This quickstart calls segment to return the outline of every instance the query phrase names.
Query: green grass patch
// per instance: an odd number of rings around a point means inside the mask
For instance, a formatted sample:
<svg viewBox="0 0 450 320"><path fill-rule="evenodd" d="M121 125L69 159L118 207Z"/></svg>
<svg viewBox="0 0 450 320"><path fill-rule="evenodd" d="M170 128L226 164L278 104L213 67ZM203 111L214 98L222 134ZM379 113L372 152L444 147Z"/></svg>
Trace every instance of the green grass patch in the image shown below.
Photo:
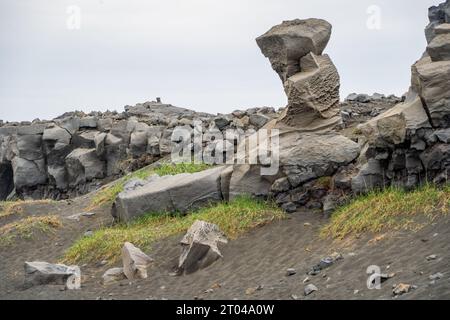
<svg viewBox="0 0 450 320"><path fill-rule="evenodd" d="M450 208L450 186L440 187L432 185L425 185L411 192L398 188L392 187L379 191L374 191L370 193L359 197L338 209L332 216L330 221L321 231L321 236L342 239L351 236L358 236L366 232L378 233L383 231L402 230L416 230L424 224L417 220L425 218L430 221L434 220L437 216L448 213Z"/></svg>
<svg viewBox="0 0 450 320"><path fill-rule="evenodd" d="M145 179L152 175L156 174L160 176L181 174L182 173L193 173L202 171L210 168L213 166L205 164L183 163L178 164L168 163L164 163L156 168L144 168L136 171L123 177L111 185L106 186L98 191L94 196L91 203L90 210L103 205L112 203L114 201L118 194L122 192L126 183L132 179Z"/></svg>
<svg viewBox="0 0 450 320"><path fill-rule="evenodd" d="M62 224L59 218L55 215L51 215L49 216L38 216L28 217L5 225L0 227L0 246L9 245L13 243L15 239L19 238L22 239L31 239L36 232L41 232L46 233L54 231L57 228L62 227Z"/></svg>
<svg viewBox="0 0 450 320"><path fill-rule="evenodd" d="M158 240L163 239L184 232L197 220L201 220L217 224L229 239L234 239L250 229L263 225L272 221L282 219L285 215L274 203L257 200L245 196L236 199L228 203L222 202L193 212L185 216L165 214L149 214L127 224L119 224L96 231L93 236L81 238L69 248L64 257L64 262L70 263L93 262L108 260L111 264L120 258L122 245L128 241L145 251L150 249L151 244Z"/></svg>

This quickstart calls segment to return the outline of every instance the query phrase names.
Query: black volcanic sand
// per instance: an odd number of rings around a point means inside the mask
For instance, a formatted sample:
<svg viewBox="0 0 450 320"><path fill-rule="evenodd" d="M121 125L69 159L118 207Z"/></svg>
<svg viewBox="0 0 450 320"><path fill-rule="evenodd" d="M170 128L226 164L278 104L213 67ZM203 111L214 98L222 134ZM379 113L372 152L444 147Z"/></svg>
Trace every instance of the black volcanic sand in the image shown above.
<svg viewBox="0 0 450 320"><path fill-rule="evenodd" d="M417 285L416 289L395 299L450 299L450 228L449 217L442 217L417 232L394 232L384 235L368 235L351 241L335 242L319 238L319 229L328 221L319 214L305 212L292 215L284 221L276 222L254 230L222 247L223 258L204 270L185 276L170 276L180 252L178 242L182 235L161 241L149 253L156 261L148 271L149 279L130 282L126 280L106 286L101 284L101 275L112 266L82 265L82 290L63 291L61 286L43 286L22 290L24 261L37 261L57 262L68 247L88 230L94 230L103 225L112 223L108 207L97 209L94 217L82 217L79 222L68 220L67 216L81 212L89 203L89 195L74 200L48 204L25 206L21 215L0 219L1 225L27 215L59 214L65 226L50 235L39 234L29 240L18 240L11 246L0 249L0 299L292 299L293 295L300 299L392 299L392 285L400 283ZM383 283L381 290L368 290L366 283L367 279L366 268L372 265L379 265L382 272L395 273L394 277ZM336 251L345 257L315 276L307 276L307 272L324 257ZM306 277L320 290L306 297L303 294L305 285L304 281ZM444 277L431 284L428 276L440 272ZM287 277L285 271L289 268L296 268L297 274ZM426 256L437 255L437 260L427 261Z"/></svg>

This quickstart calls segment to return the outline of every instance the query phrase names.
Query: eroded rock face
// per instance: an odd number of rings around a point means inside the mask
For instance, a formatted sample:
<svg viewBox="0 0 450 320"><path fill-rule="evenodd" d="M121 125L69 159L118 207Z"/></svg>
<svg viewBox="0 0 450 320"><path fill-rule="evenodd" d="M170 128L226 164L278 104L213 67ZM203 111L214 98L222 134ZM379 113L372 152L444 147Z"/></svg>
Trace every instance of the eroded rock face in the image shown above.
<svg viewBox="0 0 450 320"><path fill-rule="evenodd" d="M24 286L27 288L39 285L65 285L65 288L71 290L81 288L81 272L79 266L67 266L59 264L52 264L45 262L25 262L24 269L25 267L25 279Z"/></svg>
<svg viewBox="0 0 450 320"><path fill-rule="evenodd" d="M288 105L283 115L278 121L278 128L284 128L289 127L308 132L328 131L337 125L341 120L339 110L339 90L340 84L339 75L329 56L322 54L331 36L331 26L328 22L318 19L286 21L274 27L265 34L257 38L257 43L264 55L269 58L273 68L281 78L288 100Z"/></svg>
<svg viewBox="0 0 450 320"><path fill-rule="evenodd" d="M357 174L352 177L352 189L354 193L361 193L377 188L393 185L410 189L422 183L429 181L440 183L447 181L450 164L448 160L449 142L447 131L450 126L450 42L448 36L449 26L448 21L450 5L450 0L440 5L429 9L430 23L426 30L426 34L428 42L427 52L412 67L411 88L406 97L406 101L359 127L367 142L359 159Z"/></svg>
<svg viewBox="0 0 450 320"><path fill-rule="evenodd" d="M215 115L202 113L157 102L147 102L133 106L126 106L124 113L110 112L94 112L87 115L81 112L67 113L51 121L39 121L16 123L2 123L0 127L0 176L5 185L0 192L0 200L4 200L11 195L21 198L45 198L62 199L81 195L94 190L105 181L109 181L168 156L180 142L172 140L172 134L178 125L193 130L194 122L201 123L201 132L218 130L221 135L230 129L256 130L278 116L273 108L254 108L227 115ZM205 148L213 144L207 141ZM8 176L12 168L12 179Z"/></svg>
<svg viewBox="0 0 450 320"><path fill-rule="evenodd" d="M228 241L217 225L202 221L195 221L181 241L182 251L179 261L178 267L179 271L188 274L204 268L212 264L218 259L222 257L219 247L220 244L226 244Z"/></svg>

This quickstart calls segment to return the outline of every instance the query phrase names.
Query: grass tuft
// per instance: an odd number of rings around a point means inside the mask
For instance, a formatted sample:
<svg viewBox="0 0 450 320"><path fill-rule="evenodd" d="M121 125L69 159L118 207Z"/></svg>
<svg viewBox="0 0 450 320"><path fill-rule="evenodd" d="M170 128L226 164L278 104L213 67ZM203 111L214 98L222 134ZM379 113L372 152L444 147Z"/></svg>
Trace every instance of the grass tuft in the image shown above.
<svg viewBox="0 0 450 320"><path fill-rule="evenodd" d="M132 179L145 179L152 175L156 174L160 176L181 174L182 173L193 173L202 171L211 168L211 166L206 164L182 163L178 164L168 163L164 163L157 168L144 168L136 171L120 179L113 184L100 189L93 198L89 209L91 210L100 206L112 203L123 190L126 183Z"/></svg>
<svg viewBox="0 0 450 320"><path fill-rule="evenodd" d="M238 198L228 203L224 202L200 209L185 216L164 214L148 214L128 224L120 224L98 230L91 237L83 237L70 247L63 258L66 263L95 262L107 259L111 264L120 258L121 248L126 241L130 242L144 250L150 249L151 244L158 240L163 239L184 232L197 220L201 220L217 224L229 239L234 239L251 229L265 224L271 221L282 219L285 215L275 204L253 199L247 196Z"/></svg>
<svg viewBox="0 0 450 320"><path fill-rule="evenodd" d="M51 215L49 216L34 216L25 218L5 225L0 227L0 246L8 245L12 244L15 239L31 239L36 232L40 232L47 233L52 231L57 228L62 227L62 224L59 218L55 215Z"/></svg>
<svg viewBox="0 0 450 320"><path fill-rule="evenodd" d="M332 216L330 221L321 231L321 237L329 237L337 239L343 239L350 236L358 236L366 232L378 233L387 230L391 231L396 230L418 230L422 225L418 220L425 218L432 221L439 215L448 214L450 207L450 186L446 186L441 188L429 184L421 187L412 192L408 192L402 189L392 187L379 191L374 191L359 197L338 209Z"/></svg>

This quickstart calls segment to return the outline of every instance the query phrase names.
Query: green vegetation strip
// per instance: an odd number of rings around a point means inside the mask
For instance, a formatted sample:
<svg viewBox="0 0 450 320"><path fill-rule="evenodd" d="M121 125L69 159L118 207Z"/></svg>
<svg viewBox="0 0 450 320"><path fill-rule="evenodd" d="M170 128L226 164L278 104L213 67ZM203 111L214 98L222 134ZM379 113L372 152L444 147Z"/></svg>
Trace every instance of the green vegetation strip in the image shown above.
<svg viewBox="0 0 450 320"><path fill-rule="evenodd" d="M111 203L114 201L118 194L122 192L126 183L132 179L145 179L154 174L161 176L170 175L174 175L184 173L193 173L202 171L211 168L211 165L204 164L184 163L177 164L167 163L163 163L159 167L150 169L148 168L144 168L136 171L120 179L112 185L107 186L99 190L95 195L92 200L91 206L87 209L93 209L100 206Z"/></svg>
<svg viewBox="0 0 450 320"><path fill-rule="evenodd" d="M343 239L350 236L358 236L365 232L371 232L376 233L384 231L401 230L418 230L421 226L420 217L424 217L430 221L434 220L437 216L448 213L450 208L450 186L441 187L437 187L433 185L425 185L411 192L408 192L401 189L392 187L381 191L374 191L366 195L361 196L352 201L348 204L340 208L333 214L330 222L321 230L321 236L325 238L331 237L337 239Z"/></svg>
<svg viewBox="0 0 450 320"><path fill-rule="evenodd" d="M263 225L272 221L282 219L285 215L275 204L253 199L249 197L240 197L228 203L224 202L201 209L184 216L164 214L149 214L128 224L120 224L98 230L92 236L79 239L65 254L64 263L96 262L106 260L113 263L119 259L121 254L121 248L126 241L130 242L144 250L149 250L153 242L184 232L197 220L201 220L217 224L229 239L234 239L250 229Z"/></svg>

